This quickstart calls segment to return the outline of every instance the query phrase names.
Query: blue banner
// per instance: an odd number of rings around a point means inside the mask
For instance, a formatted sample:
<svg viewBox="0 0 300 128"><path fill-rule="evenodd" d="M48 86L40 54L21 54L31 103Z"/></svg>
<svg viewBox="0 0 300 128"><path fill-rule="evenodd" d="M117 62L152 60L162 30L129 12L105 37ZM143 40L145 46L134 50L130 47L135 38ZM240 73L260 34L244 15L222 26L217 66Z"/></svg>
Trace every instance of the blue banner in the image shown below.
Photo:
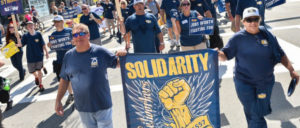
<svg viewBox="0 0 300 128"><path fill-rule="evenodd" d="M218 1L217 6L218 4L218 9L219 13L225 12L226 11L225 6L225 0L218 0L217 3Z"/></svg>
<svg viewBox="0 0 300 128"><path fill-rule="evenodd" d="M0 9L1 7L0 12L1 10L1 15L4 16L12 14L18 14L23 13L22 5L21 0L1 0Z"/></svg>
<svg viewBox="0 0 300 128"><path fill-rule="evenodd" d="M124 93L127 123L127 128L142 128L146 127L159 128L190 128L194 127L219 128L220 124L219 97L218 54L215 50L205 49L207 50L202 50L183 52L168 54L129 54L126 56L120 58L121 66L122 80Z"/></svg>
<svg viewBox="0 0 300 128"><path fill-rule="evenodd" d="M285 0L266 0L266 7L267 9L280 5L285 3L287 1Z"/></svg>
<svg viewBox="0 0 300 128"><path fill-rule="evenodd" d="M66 12L62 13L62 15L64 19L68 19L77 18L77 13L76 9L67 9Z"/></svg>
<svg viewBox="0 0 300 128"><path fill-rule="evenodd" d="M49 43L51 43L51 47L49 47L53 50L67 50L72 48L73 47L71 43L72 38L71 37L66 35L67 36L59 35L51 35L53 36L49 36Z"/></svg>
<svg viewBox="0 0 300 128"><path fill-rule="evenodd" d="M212 18L204 18L201 20L200 20L197 18L190 18L189 27L190 27L189 32L190 35L206 35L204 34L212 35L213 33L214 26L214 22Z"/></svg>

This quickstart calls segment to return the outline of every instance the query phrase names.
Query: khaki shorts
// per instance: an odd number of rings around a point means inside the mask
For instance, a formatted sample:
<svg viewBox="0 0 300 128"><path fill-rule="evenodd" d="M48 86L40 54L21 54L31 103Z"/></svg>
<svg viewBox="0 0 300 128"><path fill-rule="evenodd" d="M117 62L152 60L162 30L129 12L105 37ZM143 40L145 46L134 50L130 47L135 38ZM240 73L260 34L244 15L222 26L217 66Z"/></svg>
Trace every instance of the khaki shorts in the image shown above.
<svg viewBox="0 0 300 128"><path fill-rule="evenodd" d="M41 62L31 63L29 63L27 64L29 72L30 73L35 73L33 72L38 71L42 69L43 67L43 61L39 61Z"/></svg>
<svg viewBox="0 0 300 128"><path fill-rule="evenodd" d="M100 45L101 46L102 45L101 41L101 37L98 38L93 40L91 40L89 41L93 44Z"/></svg>
<svg viewBox="0 0 300 128"><path fill-rule="evenodd" d="M114 19L105 19L106 21L105 20L106 24L106 27L114 26Z"/></svg>
<svg viewBox="0 0 300 128"><path fill-rule="evenodd" d="M193 46L181 46L181 51L187 51L194 50L207 49L207 47L206 42L201 42L200 44Z"/></svg>

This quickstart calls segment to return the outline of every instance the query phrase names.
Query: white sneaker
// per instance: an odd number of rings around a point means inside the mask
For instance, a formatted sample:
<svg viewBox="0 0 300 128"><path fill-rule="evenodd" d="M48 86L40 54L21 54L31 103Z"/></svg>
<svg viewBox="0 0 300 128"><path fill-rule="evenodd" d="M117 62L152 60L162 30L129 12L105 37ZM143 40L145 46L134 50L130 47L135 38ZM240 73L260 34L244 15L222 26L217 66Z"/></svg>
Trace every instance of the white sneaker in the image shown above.
<svg viewBox="0 0 300 128"><path fill-rule="evenodd" d="M178 40L179 41L175 41L176 46L179 47L180 47L180 41Z"/></svg>
<svg viewBox="0 0 300 128"><path fill-rule="evenodd" d="M174 47L176 45L176 41L174 40L170 40L171 45L170 46L170 47Z"/></svg>

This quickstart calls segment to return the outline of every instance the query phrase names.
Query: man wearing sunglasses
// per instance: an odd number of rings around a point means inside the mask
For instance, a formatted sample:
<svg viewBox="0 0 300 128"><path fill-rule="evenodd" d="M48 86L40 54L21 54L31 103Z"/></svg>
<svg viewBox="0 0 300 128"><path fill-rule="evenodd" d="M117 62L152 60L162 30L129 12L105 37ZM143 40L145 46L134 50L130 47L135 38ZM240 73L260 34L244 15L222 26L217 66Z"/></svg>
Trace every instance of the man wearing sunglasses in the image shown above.
<svg viewBox="0 0 300 128"><path fill-rule="evenodd" d="M80 23L82 23L88 26L89 30L91 34L90 35L90 42L94 44L102 45L100 36L100 32L98 27L99 26L97 25L102 23L101 19L98 15L93 12L90 12L89 6L85 4L81 5L81 6L83 14L80 19Z"/></svg>
<svg viewBox="0 0 300 128"><path fill-rule="evenodd" d="M243 12L246 8L250 7L254 7L258 9L259 11L260 17L261 15L261 20L260 25L264 26L265 25L264 21L265 13L265 0L238 0L236 7L235 24L235 30L236 28L235 32L241 31L240 30L240 26L241 28L240 22L241 24L241 19L243 16Z"/></svg>
<svg viewBox="0 0 300 128"><path fill-rule="evenodd" d="M53 18L54 25L56 29L51 35L52 36L64 36L65 38L70 37L68 38L72 39L72 29L70 28L64 28L64 20L62 16L58 15ZM53 64L53 70L56 74L58 81L60 81L60 77L59 75L60 73L63 60L63 58L65 54L69 49L58 49L60 50L55 50L56 52L56 60L54 60L52 64ZM70 85L68 88L69 95L66 102L67 105L71 103L74 100L73 91ZM47 45L50 49L52 45L53 44L49 43Z"/></svg>
<svg viewBox="0 0 300 128"><path fill-rule="evenodd" d="M155 38L157 36L160 42L159 51L162 51L164 48L163 36L161 30L158 25L157 21L154 15L149 13L145 13L143 0L134 0L134 8L136 12L136 13L128 17L125 23L126 35L125 33L126 49L130 49L130 44L131 34L133 39L132 38L134 49L134 53L155 53L157 52ZM123 23L120 24L123 25Z"/></svg>
<svg viewBox="0 0 300 128"><path fill-rule="evenodd" d="M113 128L112 119L112 101L111 97L109 84L107 76L107 68L112 68L119 67L119 60L118 56L125 56L127 52L125 50L119 51L115 54L111 53L106 49L100 46L96 45L90 43L89 38L90 34L89 30L87 26L83 24L76 24L72 30L73 40L75 47L67 52L64 58L60 76L62 78L59 85L55 108L57 114L63 117L63 107L61 101L71 81L74 94L75 102L75 106L78 111L84 127L89 128Z"/></svg>
<svg viewBox="0 0 300 128"><path fill-rule="evenodd" d="M219 53L219 60L223 61L231 59L235 57L235 64L234 81L236 90L238 97L244 108L244 112L248 124L248 128L267 128L266 120L263 117L271 113L271 103L270 99L273 87L275 82L274 73L274 68L277 63L283 64L289 71L291 77L297 79L297 84L299 81L299 75L294 69L291 63L286 55L279 45L277 40L274 35L267 30L263 27L259 27L259 23L261 18L259 14L259 10L253 7L249 7L244 10L243 14L243 18L242 22L245 28L245 29L238 32L230 39L228 43Z"/></svg>

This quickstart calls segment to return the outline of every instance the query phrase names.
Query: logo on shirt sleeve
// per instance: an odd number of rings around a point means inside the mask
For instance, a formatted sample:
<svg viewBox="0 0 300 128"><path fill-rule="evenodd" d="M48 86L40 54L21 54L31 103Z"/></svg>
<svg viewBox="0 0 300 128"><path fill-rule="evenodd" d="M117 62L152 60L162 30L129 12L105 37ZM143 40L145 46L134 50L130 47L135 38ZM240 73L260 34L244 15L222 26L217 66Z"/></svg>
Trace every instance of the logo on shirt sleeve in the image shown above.
<svg viewBox="0 0 300 128"><path fill-rule="evenodd" d="M98 62L97 57L92 57L91 60L91 67L93 68L98 67Z"/></svg>

